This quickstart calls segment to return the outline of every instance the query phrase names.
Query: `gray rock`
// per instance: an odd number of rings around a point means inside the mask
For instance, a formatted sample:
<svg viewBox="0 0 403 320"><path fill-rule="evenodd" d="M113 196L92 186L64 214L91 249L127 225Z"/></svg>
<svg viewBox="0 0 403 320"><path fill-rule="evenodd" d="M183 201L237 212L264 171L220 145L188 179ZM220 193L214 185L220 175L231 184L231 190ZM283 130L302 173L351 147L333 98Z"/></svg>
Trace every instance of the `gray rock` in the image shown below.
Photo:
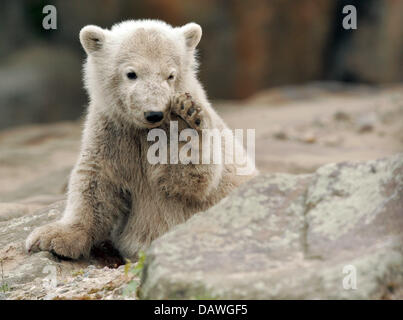
<svg viewBox="0 0 403 320"><path fill-rule="evenodd" d="M31 281L38 277L45 278L47 273L43 273L46 266L57 266L57 261L51 254L44 252L32 255L28 255L25 251L24 242L29 233L36 227L52 221L59 218L66 202L62 201L42 210L32 212L24 215L15 214L15 216L8 219L0 220L0 258L2 261L2 277L8 288L12 289L16 285L26 283ZM0 204L0 208L5 205Z"/></svg>
<svg viewBox="0 0 403 320"><path fill-rule="evenodd" d="M133 281L139 282L138 277L131 271L131 267L121 266L117 268L102 267L104 263L95 257L73 261L60 260L48 252L40 252L32 254L26 253L24 245L26 237L34 228L50 222L60 218L65 206L65 201L60 201L35 211L31 205L27 205L7 203L0 203L0 260L1 264L0 273L0 299L42 299L46 300L57 299L136 299L136 291L127 291L127 285Z"/></svg>
<svg viewBox="0 0 403 320"><path fill-rule="evenodd" d="M324 165L313 174L303 175L275 174L259 176L206 212L197 215L154 242L148 252L142 280L141 296L147 299L175 299L214 298L237 299L353 299L394 298L393 294L403 288L403 153L388 158L358 163L349 162Z"/></svg>
<svg viewBox="0 0 403 320"><path fill-rule="evenodd" d="M358 132L363 133L373 131L375 126L378 121L376 114L373 111L372 113L366 114L361 116L356 119L356 127Z"/></svg>
<svg viewBox="0 0 403 320"><path fill-rule="evenodd" d="M61 201L38 211L31 212L30 214L24 215L20 215L16 213L15 216L8 218L10 219L0 220L0 246L3 250L9 246L13 245L18 242L23 241L34 228L50 222L59 218L60 217L65 205L65 201ZM0 204L0 209L5 205L4 204ZM6 208L9 204L5 204Z"/></svg>
<svg viewBox="0 0 403 320"><path fill-rule="evenodd" d="M52 171L50 169L48 173L38 177L32 181L27 182L26 184L16 190L4 193L0 193L0 200L5 201L20 201L29 197L44 195L56 199L55 201L60 200L56 197L60 196L64 197L64 194L67 190L68 178L71 171L73 167L69 166L64 168Z"/></svg>
<svg viewBox="0 0 403 320"><path fill-rule="evenodd" d="M33 254L27 254L25 250L25 240L29 233L36 227L50 222L60 217L65 205L65 201L61 201L44 208L34 211L26 211L18 212L19 205L11 206L8 204L0 204L1 211L14 210L15 216L8 214L3 216L3 220L0 220L0 259L2 263L1 274L1 281L0 286L6 288L4 293L6 298L14 297L19 299L24 297L31 299L36 299L45 297L47 293L53 293L52 283L52 279L60 279L71 273L72 271L83 267L83 262L76 263L69 261L61 261L48 252L41 252ZM20 289L21 287L25 288L22 293Z"/></svg>

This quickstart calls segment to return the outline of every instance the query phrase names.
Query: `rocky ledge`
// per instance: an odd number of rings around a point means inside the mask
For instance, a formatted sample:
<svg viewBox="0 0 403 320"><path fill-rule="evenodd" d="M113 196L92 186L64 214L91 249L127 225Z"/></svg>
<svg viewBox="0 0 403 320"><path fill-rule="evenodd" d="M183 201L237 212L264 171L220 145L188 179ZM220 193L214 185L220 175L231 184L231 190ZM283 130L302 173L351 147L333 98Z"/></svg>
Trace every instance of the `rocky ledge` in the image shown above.
<svg viewBox="0 0 403 320"><path fill-rule="evenodd" d="M147 252L139 292L136 287L140 268L129 264L115 268L122 263L115 260L94 258L89 261L62 261L45 252L27 255L22 244L32 228L59 218L65 204L64 200L39 209L26 204L0 204L0 237L1 283L0 298L13 299L134 299L140 291L140 297L147 299L233 299L380 299L403 299L403 153L382 159L359 162L346 162L324 165L313 173L297 175L285 174L264 174L247 183L210 210L200 213L155 241Z"/></svg>
<svg viewBox="0 0 403 320"><path fill-rule="evenodd" d="M184 299L213 298L236 299L381 299L403 298L403 153L387 158L359 163L347 162L322 166L315 173L299 175L281 174L262 175L244 185L230 196L206 212L200 213L154 242L147 254L146 264L143 272L141 294L142 298L159 299Z"/></svg>

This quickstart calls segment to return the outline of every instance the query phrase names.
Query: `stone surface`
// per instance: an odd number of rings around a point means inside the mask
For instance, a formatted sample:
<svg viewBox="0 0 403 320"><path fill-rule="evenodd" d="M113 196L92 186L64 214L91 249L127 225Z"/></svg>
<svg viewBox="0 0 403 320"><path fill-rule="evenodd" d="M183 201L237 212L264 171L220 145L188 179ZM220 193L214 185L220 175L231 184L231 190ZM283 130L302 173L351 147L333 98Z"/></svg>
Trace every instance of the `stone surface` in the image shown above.
<svg viewBox="0 0 403 320"><path fill-rule="evenodd" d="M39 210L34 210L21 206L5 204L0 204L0 212L17 213L12 216L8 215L0 215L0 260L1 264L0 291L6 299L132 299L136 298L135 292L128 291L128 285L133 280L138 281L132 273L124 271L124 265L117 268L111 268L105 265L106 260L100 261L99 257L91 256L90 260L68 261L59 259L47 252L41 252L33 254L27 254L24 245L27 235L36 227L60 218L65 205L65 201L60 201Z"/></svg>
<svg viewBox="0 0 403 320"><path fill-rule="evenodd" d="M23 285L17 286L7 295L7 299L29 299L34 300L38 299L49 300L113 300L136 299L135 293L128 290L128 284L134 279L133 275L124 273L124 266L115 269L111 269L107 267L102 268L91 265L84 268L67 272L65 266L62 267L64 274L60 272L60 264L55 264L56 282L52 284L52 269L48 263L46 269L43 270L44 277L37 277L34 280Z"/></svg>
<svg viewBox="0 0 403 320"><path fill-rule="evenodd" d="M81 133L81 127L79 122L61 122L55 124L26 126L0 131L0 174L2 181L0 185L0 202L32 204L34 203L43 206L59 200L65 193L69 174L78 156Z"/></svg>
<svg viewBox="0 0 403 320"><path fill-rule="evenodd" d="M349 160L372 160L403 151L403 106L401 102L403 98L403 91L401 86L385 88L375 90L365 86L343 86L339 84L330 84L316 83L308 86L288 87L263 91L245 102L234 102L218 105L217 109L231 128L255 129L256 143L256 163L261 172L269 172L308 173L329 162L339 162ZM372 130L361 132L357 129L357 124L371 114L376 114L372 117L371 124ZM343 113L344 120L339 120L339 113ZM304 142L304 138L308 137L311 143Z"/></svg>
<svg viewBox="0 0 403 320"><path fill-rule="evenodd" d="M276 174L260 176L241 187L233 194L206 212L197 215L154 242L148 251L142 286L142 297L154 299L222 298L237 299L353 299L390 298L403 287L403 153L388 158L364 162L349 162L325 165L312 174L300 175ZM349 276L350 265L356 269L356 290L346 290L343 286L344 277Z"/></svg>

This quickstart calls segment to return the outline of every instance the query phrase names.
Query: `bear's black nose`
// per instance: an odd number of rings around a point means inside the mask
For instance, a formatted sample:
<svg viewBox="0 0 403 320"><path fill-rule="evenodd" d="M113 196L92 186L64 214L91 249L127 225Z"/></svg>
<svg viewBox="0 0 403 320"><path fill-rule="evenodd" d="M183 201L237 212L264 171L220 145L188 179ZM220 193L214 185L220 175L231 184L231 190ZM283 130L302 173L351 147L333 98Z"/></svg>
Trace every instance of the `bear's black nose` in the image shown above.
<svg viewBox="0 0 403 320"><path fill-rule="evenodd" d="M144 115L147 121L151 123L156 123L162 120L164 116L163 112L156 112L150 111L152 112L144 112Z"/></svg>

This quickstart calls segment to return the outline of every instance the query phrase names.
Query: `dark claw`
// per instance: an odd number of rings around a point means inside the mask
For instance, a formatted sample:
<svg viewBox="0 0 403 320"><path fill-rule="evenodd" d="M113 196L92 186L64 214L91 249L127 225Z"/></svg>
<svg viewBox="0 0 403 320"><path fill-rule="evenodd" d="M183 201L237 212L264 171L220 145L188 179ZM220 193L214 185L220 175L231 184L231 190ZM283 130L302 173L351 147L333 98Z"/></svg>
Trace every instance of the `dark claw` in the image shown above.
<svg viewBox="0 0 403 320"><path fill-rule="evenodd" d="M187 115L190 116L194 113L195 109L192 107L190 107L187 112Z"/></svg>
<svg viewBox="0 0 403 320"><path fill-rule="evenodd" d="M28 253L29 253L33 252L32 248L35 247L39 248L40 246L40 240L38 239L30 248L28 251Z"/></svg>

